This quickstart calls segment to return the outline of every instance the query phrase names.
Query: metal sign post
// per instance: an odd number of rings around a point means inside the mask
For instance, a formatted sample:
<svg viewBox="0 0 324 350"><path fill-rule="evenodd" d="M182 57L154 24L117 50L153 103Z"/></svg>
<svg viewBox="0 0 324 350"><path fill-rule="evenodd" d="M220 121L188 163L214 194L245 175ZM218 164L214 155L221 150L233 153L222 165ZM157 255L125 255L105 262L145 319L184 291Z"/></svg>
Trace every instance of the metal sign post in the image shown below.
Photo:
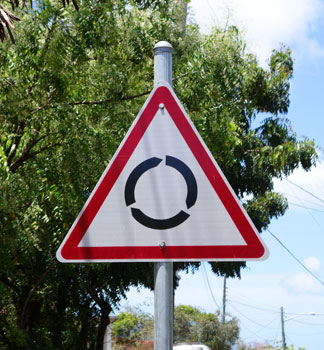
<svg viewBox="0 0 324 350"><path fill-rule="evenodd" d="M173 262L156 262L154 268L154 350L171 350L173 346ZM172 55L173 49L170 43L162 41L155 45L154 50L154 85L156 86L158 82L165 81L172 86Z"/></svg>

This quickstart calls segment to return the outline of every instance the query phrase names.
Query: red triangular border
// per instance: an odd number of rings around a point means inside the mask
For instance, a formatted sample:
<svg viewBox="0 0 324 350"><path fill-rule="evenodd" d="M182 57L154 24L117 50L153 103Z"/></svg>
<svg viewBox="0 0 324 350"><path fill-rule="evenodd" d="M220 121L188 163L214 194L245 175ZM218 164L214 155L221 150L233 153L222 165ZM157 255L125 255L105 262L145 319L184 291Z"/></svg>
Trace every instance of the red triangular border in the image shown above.
<svg viewBox="0 0 324 350"><path fill-rule="evenodd" d="M268 252L252 222L243 209L230 186L208 150L200 136L182 108L180 103L170 88L168 84L159 84L152 92L106 170L80 214L57 252L57 259L64 262L135 261L159 261L168 260L172 261L227 260L251 260L266 259ZM158 246L112 247L77 247L109 193L154 117L162 102L200 166L241 234L247 245L197 246L167 246L162 249Z"/></svg>

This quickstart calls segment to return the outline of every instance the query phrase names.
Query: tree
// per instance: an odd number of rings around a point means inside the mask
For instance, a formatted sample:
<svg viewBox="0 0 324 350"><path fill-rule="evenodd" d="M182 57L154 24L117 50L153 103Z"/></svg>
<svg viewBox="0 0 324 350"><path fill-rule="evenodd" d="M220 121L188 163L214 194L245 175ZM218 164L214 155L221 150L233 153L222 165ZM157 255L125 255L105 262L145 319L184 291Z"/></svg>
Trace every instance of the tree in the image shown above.
<svg viewBox="0 0 324 350"><path fill-rule="evenodd" d="M208 346L215 350L230 350L238 339L239 333L239 329L237 321L234 317L225 323L221 323L219 311L215 314L211 313L206 313L192 306L180 305L175 307L174 316L174 343L200 343Z"/></svg>
<svg viewBox="0 0 324 350"><path fill-rule="evenodd" d="M272 218L283 214L287 206L285 199L273 192L273 180L289 174L298 167L309 170L316 160L315 146L311 140L298 140L287 119L282 117L289 107L289 83L293 70L290 50L283 48L274 52L266 69L259 67L255 58L246 51L243 39L236 28L216 29L211 35L201 36L196 25L188 25L185 31L177 21L177 2L135 1L83 1L77 12L71 7L62 8L61 2L40 0L35 8L18 12L22 20L16 26L18 40L14 46L7 40L0 47L0 237L1 246L0 263L0 346L10 349L66 349L70 348L101 349L111 310L116 307L131 285L152 287L152 264L115 264L63 265L54 260L55 252L142 105L153 84L153 45L162 39L170 40L174 48L174 89L239 197L249 196L245 207L259 230L266 228ZM214 273L238 277L245 263L212 263ZM200 263L175 263L175 269L196 269Z"/></svg>
<svg viewBox="0 0 324 350"><path fill-rule="evenodd" d="M112 335L115 344L115 348L119 347L127 349L128 347L135 348L143 348L143 342L147 340L153 341L154 331L154 321L152 315L148 313L142 311L142 305L137 307L129 307L123 312L119 314L116 321L112 325Z"/></svg>
<svg viewBox="0 0 324 350"><path fill-rule="evenodd" d="M20 0L0 0L0 39L3 43L6 37L6 32L7 30L10 39L13 44L15 44L15 39L13 33L15 28L14 21L20 21L20 18L13 13L16 9L17 12L19 8L28 11L28 1L26 0L18 1ZM134 0L130 2L140 8L147 9L151 7L160 7L159 1L155 0ZM79 9L79 0L71 0L72 4L77 12ZM70 0L61 0L60 1L64 8L70 4ZM33 5L37 7L38 3L32 0L29 1L30 8L33 8ZM9 4L11 8L11 12L8 8Z"/></svg>
<svg viewBox="0 0 324 350"><path fill-rule="evenodd" d="M214 350L222 350L231 349L238 339L239 331L237 320L234 317L225 323L221 323L219 311L216 314L204 312L194 307L186 305L180 305L175 307L174 312L174 343L201 343L210 347ZM142 312L140 307L130 308L118 316L117 320L112 325L112 335L115 339L116 344L125 348L138 346L141 347L144 340L153 340L153 317L149 314Z"/></svg>
<svg viewBox="0 0 324 350"><path fill-rule="evenodd" d="M106 23L103 17L101 21L102 32L119 33L114 27L116 19L122 13L114 12L114 4L98 5L95 15L90 10L71 14L50 3L39 3L39 11L34 11L21 24L20 39L15 47L10 47L8 42L1 50L2 75L1 86L1 191L1 259L1 343L11 349L48 348L102 348L103 337L112 307L117 304L131 284L152 286L153 272L149 274L151 264L71 266L58 264L54 258L56 249L100 175L119 142L132 116L125 112L132 104L132 99L121 106L119 91L126 82L126 77L119 79L120 71L115 66L101 78L103 56L100 58L99 39L92 22L109 10L114 18ZM89 90L88 100L95 94L93 84L100 84L99 79L106 80L108 74L110 83L102 85L110 101L95 104L89 114L87 103L78 103L84 100L84 91ZM87 59L91 48L85 48L86 40L91 40L93 51L99 58ZM84 161L85 157L91 159L90 169ZM119 11L124 11L124 4L120 4ZM117 37L105 40L120 41ZM86 80L91 70L93 76ZM119 87L112 81L120 81ZM118 54L116 49L111 56ZM89 35L89 28L93 30Z"/></svg>

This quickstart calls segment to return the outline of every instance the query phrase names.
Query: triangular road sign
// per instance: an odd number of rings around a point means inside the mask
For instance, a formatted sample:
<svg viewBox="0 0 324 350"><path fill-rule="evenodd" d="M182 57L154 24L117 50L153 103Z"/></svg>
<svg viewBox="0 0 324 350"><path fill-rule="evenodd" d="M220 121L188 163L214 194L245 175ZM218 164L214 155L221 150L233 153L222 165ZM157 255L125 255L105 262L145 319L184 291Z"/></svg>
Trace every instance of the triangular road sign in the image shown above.
<svg viewBox="0 0 324 350"><path fill-rule="evenodd" d="M256 229L174 93L168 83L160 83L154 88L86 203L57 252L57 259L62 262L148 261L183 261L260 260L268 257L268 251Z"/></svg>

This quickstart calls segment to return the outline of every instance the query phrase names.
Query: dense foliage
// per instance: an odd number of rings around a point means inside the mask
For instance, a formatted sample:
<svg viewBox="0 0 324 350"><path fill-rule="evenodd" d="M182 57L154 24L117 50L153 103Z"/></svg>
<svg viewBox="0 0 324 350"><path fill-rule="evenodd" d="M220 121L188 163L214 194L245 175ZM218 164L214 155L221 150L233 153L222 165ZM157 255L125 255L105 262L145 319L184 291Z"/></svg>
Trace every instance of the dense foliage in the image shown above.
<svg viewBox="0 0 324 350"><path fill-rule="evenodd" d="M174 312L174 344L187 343L198 343L206 345L215 350L230 350L237 341L239 334L238 321L233 318L223 323L220 319L219 313L214 314L204 312L194 307L186 305L180 305L175 307ZM137 348L141 349L142 345L145 340L153 340L153 317L149 314L144 312L139 308L131 308L120 314L115 322L111 326L115 349Z"/></svg>
<svg viewBox="0 0 324 350"><path fill-rule="evenodd" d="M174 89L239 197L245 200L246 209L260 231L266 228L272 218L283 214L287 206L285 199L273 191L273 179L288 175L299 166L307 170L317 161L314 145L309 139L298 140L284 114L289 108L289 81L292 77L293 67L290 51L284 48L273 52L268 69L261 68L254 57L246 52L244 41L236 28L217 29L210 35L202 36L195 25L184 27L178 23L183 20L175 2L113 0L109 1L83 0L77 12L72 6L64 8L59 1L40 0L35 8L26 8L16 13L22 20L16 25L17 39L16 46L6 39L0 48L0 261L0 347L8 349L102 349L104 332L109 321L109 315L131 285L152 287L153 272L150 264L110 264L66 265L58 263L54 258L56 250L122 139L153 85L153 45L160 40L169 40L174 48ZM238 277L244 263L212 263L214 272ZM196 267L200 264L179 264L174 269Z"/></svg>
<svg viewBox="0 0 324 350"><path fill-rule="evenodd" d="M239 337L239 329L237 319L232 318L223 322L221 321L219 313L214 314L204 312L192 306L180 305L175 307L174 316L174 343L198 343L206 345L215 350L230 350L237 341Z"/></svg>
<svg viewBox="0 0 324 350"><path fill-rule="evenodd" d="M152 315L142 310L143 306L136 307L128 307L125 311L120 313L115 321L111 324L111 332L113 343L113 350L120 350L130 348L137 348L141 349L145 341L153 341L154 333L154 320Z"/></svg>

